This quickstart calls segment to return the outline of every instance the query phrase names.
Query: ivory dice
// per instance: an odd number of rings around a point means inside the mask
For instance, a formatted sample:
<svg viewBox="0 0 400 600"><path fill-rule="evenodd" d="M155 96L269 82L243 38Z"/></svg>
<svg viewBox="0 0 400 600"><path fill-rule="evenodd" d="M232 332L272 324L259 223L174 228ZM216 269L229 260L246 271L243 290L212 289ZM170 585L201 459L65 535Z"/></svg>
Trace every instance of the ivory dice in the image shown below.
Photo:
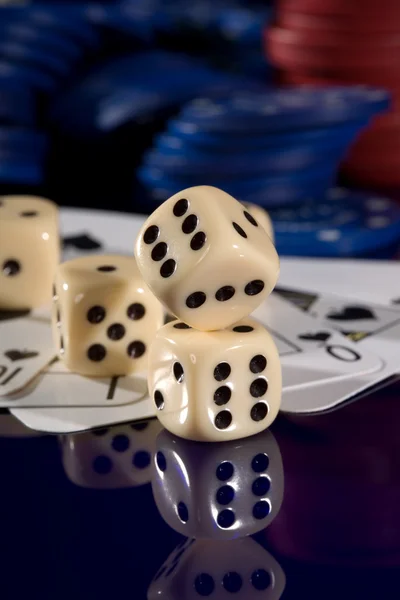
<svg viewBox="0 0 400 600"><path fill-rule="evenodd" d="M60 244L58 220L58 207L52 202L43 198L32 196L0 196L0 310L23 310L36 308L51 303L52 285L60 255Z"/></svg>
<svg viewBox="0 0 400 600"><path fill-rule="evenodd" d="M210 331L229 327L255 310L271 292L277 281L279 273L279 259L273 243L265 230L242 204L220 189L209 186L200 186L187 189L173 196L158 208L147 220L140 231L136 243L135 252L140 270L149 287L170 312L189 325L199 330Z"/></svg>

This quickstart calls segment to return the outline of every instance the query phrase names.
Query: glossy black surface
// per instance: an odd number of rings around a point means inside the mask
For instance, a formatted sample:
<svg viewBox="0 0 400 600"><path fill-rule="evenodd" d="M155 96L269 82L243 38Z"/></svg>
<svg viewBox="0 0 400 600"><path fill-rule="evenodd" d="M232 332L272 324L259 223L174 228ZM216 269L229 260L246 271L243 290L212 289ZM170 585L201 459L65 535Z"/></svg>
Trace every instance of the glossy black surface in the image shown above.
<svg viewBox="0 0 400 600"><path fill-rule="evenodd" d="M168 526L160 515L152 495L150 455L156 454L156 436L166 436L155 421L147 427L127 424L107 431L63 437L3 437L12 433L12 418L0 415L1 598L80 599L203 598L278 598L284 584L283 600L306 599L386 599L398 597L400 566L400 384L394 384L328 414L309 417L279 418L272 428L284 465L284 494L282 507L269 526L250 538L240 539L241 530L233 540L217 541L204 538L193 543ZM203 482L196 492L196 503L207 500L207 460L201 459L196 471ZM252 457L250 469L257 481L257 472L265 472L266 458L259 452ZM229 473L218 462L219 490L229 485ZM202 451L214 469L212 445L205 445ZM166 475L165 457L158 455L156 468ZM224 491L215 501L232 502L231 492ZM254 482L246 491L253 504ZM184 445L183 463L191 465ZM186 518L185 508L180 506L181 521ZM191 497L185 504L189 516ZM232 465L236 462L233 443ZM266 493L265 485L261 488L256 493Z"/></svg>

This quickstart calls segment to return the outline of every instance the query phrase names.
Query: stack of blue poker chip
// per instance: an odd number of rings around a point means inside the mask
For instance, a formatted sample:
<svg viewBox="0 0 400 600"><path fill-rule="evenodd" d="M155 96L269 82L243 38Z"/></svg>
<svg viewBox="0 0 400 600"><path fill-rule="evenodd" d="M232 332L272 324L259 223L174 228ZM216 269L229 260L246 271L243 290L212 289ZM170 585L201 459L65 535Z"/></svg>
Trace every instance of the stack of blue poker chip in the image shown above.
<svg viewBox="0 0 400 600"><path fill-rule="evenodd" d="M74 132L79 136L88 138L113 131L127 124L141 124L154 119L159 115L170 114L186 102L201 93L216 94L229 92L241 85L249 85L248 80L208 67L203 61L177 53L155 50L131 54L110 60L93 71L79 83L63 94L52 107L52 118L57 127L69 133Z"/></svg>
<svg viewBox="0 0 400 600"><path fill-rule="evenodd" d="M391 258L396 255L400 247L400 204L390 199L373 194L362 193L334 187L319 202L308 202L294 207L271 209L270 214L274 227L276 247L280 255L339 258L349 257L360 258Z"/></svg>
<svg viewBox="0 0 400 600"><path fill-rule="evenodd" d="M141 183L148 189L155 204L180 190L193 185L206 184L218 186L241 200L255 203L267 208L297 204L314 197L322 197L335 181L338 166L351 142L376 114L388 108L389 98L387 92L363 87L341 88L324 89L269 89L229 94L216 99L198 99L187 104L176 118L169 121L166 132L156 137L153 148L147 152L138 173Z"/></svg>
<svg viewBox="0 0 400 600"><path fill-rule="evenodd" d="M1 11L0 34L0 89L11 87L17 82L43 95L54 93L73 74L81 67L84 59L90 50L98 47L99 37L97 30L90 22L84 6L64 4L35 4L27 6L3 7Z"/></svg>

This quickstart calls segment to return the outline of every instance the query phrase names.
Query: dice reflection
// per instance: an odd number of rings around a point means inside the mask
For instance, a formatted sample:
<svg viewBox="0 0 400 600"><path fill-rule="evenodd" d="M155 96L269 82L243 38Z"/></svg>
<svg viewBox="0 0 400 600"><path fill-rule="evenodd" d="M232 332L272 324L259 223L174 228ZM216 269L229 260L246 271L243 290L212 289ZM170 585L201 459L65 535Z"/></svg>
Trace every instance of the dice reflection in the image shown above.
<svg viewBox="0 0 400 600"><path fill-rule="evenodd" d="M279 564L265 549L251 538L230 541L188 540L174 550L159 570L150 585L147 596L148 600L159 598L166 600L191 600L209 596L216 600L233 597L237 600L251 600L261 598L265 600L279 600L285 587L285 575Z"/></svg>
<svg viewBox="0 0 400 600"><path fill-rule="evenodd" d="M278 513L282 503L284 482L282 459L278 445L272 433L267 431L255 436L234 442L206 444L184 440L164 431L157 437L152 479L153 493L158 508L165 521L174 529L184 535L199 538L230 539L252 534L268 526Z"/></svg>
<svg viewBox="0 0 400 600"><path fill-rule="evenodd" d="M62 462L67 477L76 485L87 488L106 489L128 488L143 485L150 482L152 458L155 450L155 442L157 435L161 430L161 426L155 418L147 421L133 423L76 434L72 434L61 436Z"/></svg>

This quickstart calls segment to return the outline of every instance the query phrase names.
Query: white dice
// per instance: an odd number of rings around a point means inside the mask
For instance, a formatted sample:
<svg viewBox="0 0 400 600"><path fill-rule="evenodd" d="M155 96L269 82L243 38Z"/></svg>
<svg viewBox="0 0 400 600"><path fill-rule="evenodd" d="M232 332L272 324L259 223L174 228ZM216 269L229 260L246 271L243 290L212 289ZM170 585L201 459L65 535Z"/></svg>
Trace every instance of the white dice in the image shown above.
<svg viewBox="0 0 400 600"><path fill-rule="evenodd" d="M61 264L57 271L53 293L53 329L55 341L60 358L71 371L84 375L95 376L114 376L147 371L148 349L158 329L162 326L164 319L164 308L148 289L139 272L134 258L114 255L105 256L96 255L80 258Z"/></svg>
<svg viewBox="0 0 400 600"><path fill-rule="evenodd" d="M150 395L154 400L157 416L166 429L182 437L199 441L225 441L253 435L268 427L276 417L280 406L282 386L281 366L277 348L269 332L254 319L248 318L227 329L211 332L199 332L180 321L170 322L158 331L150 348L148 382Z"/></svg>
<svg viewBox="0 0 400 600"><path fill-rule="evenodd" d="M197 600L203 597L208 597L218 600L233 598L237 600L279 600L285 588L286 579L283 570L275 559L264 548L251 538L245 538L227 542L211 540L187 540L174 550L156 574L150 586L147 596L148 600Z"/></svg>
<svg viewBox="0 0 400 600"><path fill-rule="evenodd" d="M20 310L36 308L51 303L52 285L60 254L60 243L58 223L58 208L54 203L48 200L32 196L0 196L0 309L7 310Z"/></svg>
<svg viewBox="0 0 400 600"><path fill-rule="evenodd" d="M211 186L199 186L184 190L172 197L159 207L147 220L138 235L135 251L139 268L145 280L154 293L169 310L184 322L199 330L208 331L229 327L252 312L271 292L277 281L279 273L279 258L272 242L265 230L242 204L223 191Z"/></svg>
<svg viewBox="0 0 400 600"><path fill-rule="evenodd" d="M272 433L267 431L247 439L220 444L208 444L192 442L178 438L164 431L157 438L152 483L154 498L160 513L169 526L184 535L199 538L230 539L254 534L268 526L278 514L283 500L284 476L281 454L277 443Z"/></svg>
<svg viewBox="0 0 400 600"><path fill-rule="evenodd" d="M113 489L135 487L148 483L151 479L151 468L155 447L155 441L162 427L156 419L100 429L78 434L61 436L62 460L64 469L69 479L78 486L97 489Z"/></svg>

